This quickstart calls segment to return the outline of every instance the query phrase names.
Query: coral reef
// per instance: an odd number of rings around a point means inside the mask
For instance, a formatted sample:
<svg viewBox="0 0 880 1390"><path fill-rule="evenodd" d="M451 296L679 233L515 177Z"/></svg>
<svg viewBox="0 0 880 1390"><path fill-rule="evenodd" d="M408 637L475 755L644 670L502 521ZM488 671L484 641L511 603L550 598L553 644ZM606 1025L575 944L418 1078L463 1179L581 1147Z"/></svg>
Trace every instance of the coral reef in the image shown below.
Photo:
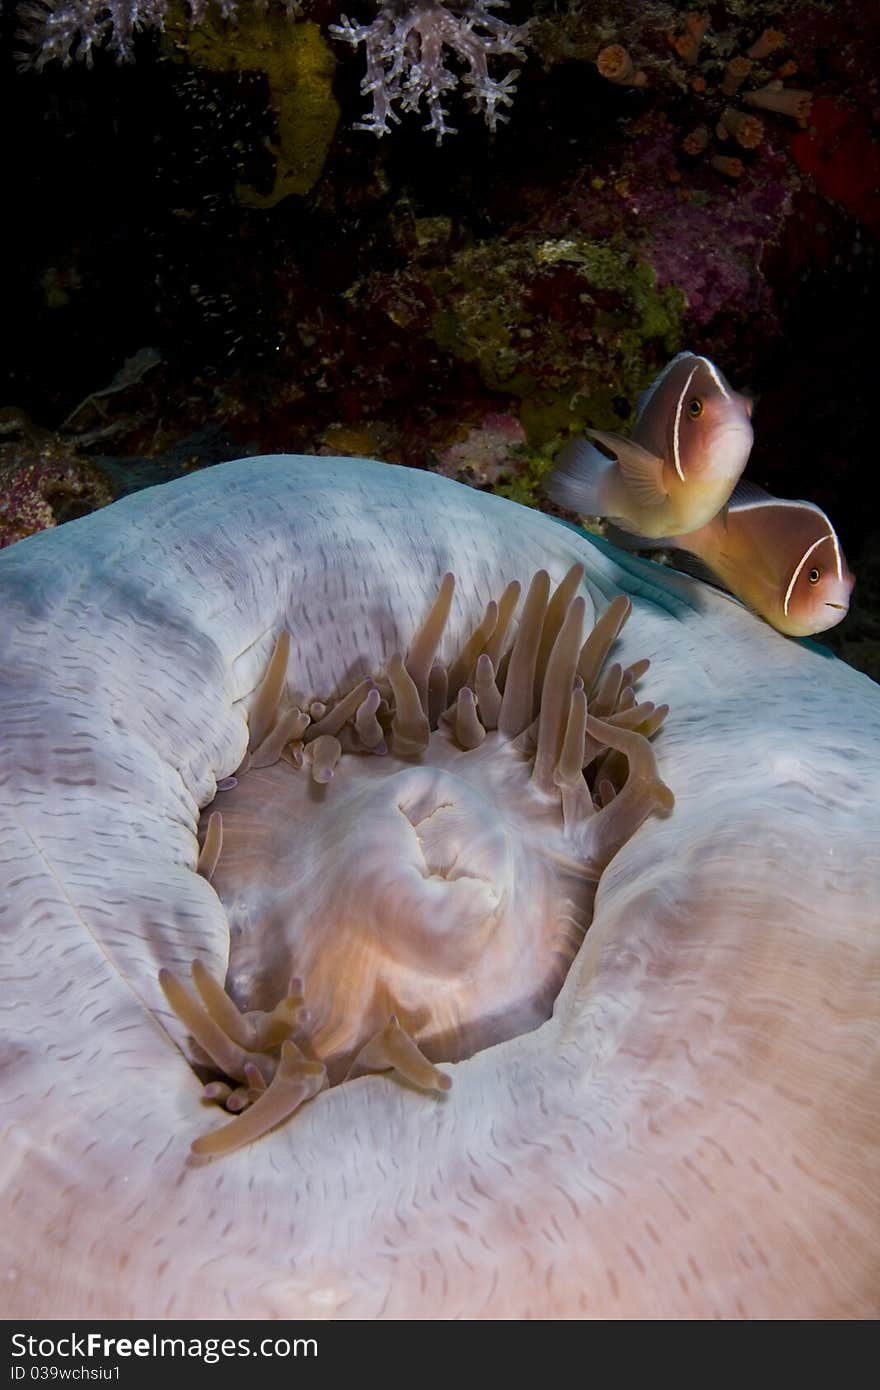
<svg viewBox="0 0 880 1390"><path fill-rule="evenodd" d="M170 11L164 40L147 35L132 66L45 63L40 75L16 74L1 97L22 138L13 147L10 183L21 190L9 303L7 399L52 433L143 344L155 344L163 362L136 387L83 405L71 443L78 456L116 450L107 467L120 490L205 462L274 449L369 455L445 471L534 504L542 471L568 434L587 424L627 431L638 394L677 345L705 353L757 398L755 477L775 494L811 498L831 516L858 575L867 525L857 501L870 438L867 325L871 318L878 214L875 88L865 54L879 34L880 14L857 4L793 0L784 13L758 0L723 0L701 12L663 3L538 0L490 13L517 34L529 19L522 60L487 54L493 81L519 66L517 98L492 138L482 120L461 121L470 66L442 44L431 53L457 80L438 100L460 132L437 145L430 114L402 120L384 141L354 129L365 104L358 90L365 46L345 46L329 32L343 11L364 30L380 20L373 1L312 0L292 22L274 2L265 12L244 4L229 24L210 5L192 30L182 9ZM510 448L483 423L492 416L513 419L524 438ZM382 10L386 26L416 11L401 1ZM466 28L465 6L445 10Z"/></svg>
<svg viewBox="0 0 880 1390"><path fill-rule="evenodd" d="M411 335L422 334L458 359L475 365L486 388L518 399L518 414L530 444L542 446L564 429L577 429L587 420L596 425L626 418L644 379L647 363L660 363L679 347L683 297L673 286L658 290L651 267L632 256L622 245L577 235L546 237L508 237L502 250L493 242L463 248L440 267L412 267L408 273L369 275L351 294L355 303L375 306L394 323L405 322Z"/></svg>
<svg viewBox="0 0 880 1390"><path fill-rule="evenodd" d="M696 334L707 349L728 362L743 332L767 339L779 331L779 311L774 291L764 271L765 262L793 208L796 183L786 156L767 147L756 151L750 179L729 193L710 175L703 175L699 188L685 187L677 177L676 128L662 115L635 131L615 156L572 183L561 200L543 213L542 224L555 235L572 226L594 239L615 235L654 272L659 287L675 287L683 297L681 318L692 342Z"/></svg>
<svg viewBox="0 0 880 1390"><path fill-rule="evenodd" d="M809 126L793 136L790 142L791 152L798 166L824 195L834 200L876 235L880 228L880 142L877 138L873 118L846 99L822 96L812 104Z"/></svg>
<svg viewBox="0 0 880 1390"><path fill-rule="evenodd" d="M433 466L435 471L445 476L482 488L495 488L517 470L520 454L526 441L525 432L518 418L511 414L489 413L475 426L460 429L462 437L440 451Z"/></svg>
<svg viewBox="0 0 880 1390"><path fill-rule="evenodd" d="M8 1036L0 1256L10 1317L876 1317L877 1286L878 689L852 666L880 677L880 540L873 508L880 194L876 64L880 8L860 0L715 0L703 10L659 0L512 0L508 7L420 0L241 3L229 23L218 6L149 0L7 0L8 74L0 92L15 216L8 220L0 471L0 946ZM510 591L544 569L563 592L573 566L584 566L569 631L630 599L634 610L611 655L610 689L651 661L649 693L672 708L652 747L675 810L650 817L603 869L594 914L557 994L493 1047L433 1053L449 985L437 965L491 937L523 844L585 794L565 759L544 782L539 811L503 786L490 751L526 783L535 748L498 749L485 659L443 722L436 694ZM817 644L775 632L717 589L641 561L548 516L541 478L568 437L589 425L629 433L639 393L678 347L706 354L754 401L753 480L828 513L857 581L849 616ZM204 1071L158 971L186 980L194 957L205 990L245 1043L285 995L274 1022L300 1024L298 978L315 1026L267 1048L288 1108L323 1079L311 1047L341 1081L350 1062L404 1062L396 1076L364 1075L321 1090L293 1120L216 1164L186 1157L212 1123L201 1082L228 1108L259 1101L267 1076L239 1057ZM402 948L421 927L431 970L389 1024L388 994L334 963L329 996L295 960L322 905L357 931L374 905ZM344 798L350 772L418 791L485 764L493 795L391 814L414 899L386 889L383 816L358 818ZM282 779L296 784L316 875L299 874L272 930L249 940L235 877L248 859L253 904L283 858L285 811L257 820ZM291 633L280 703L300 731L278 767L245 769L250 730L272 723L258 688L280 632ZM412 723L451 760L390 750L410 688L400 675L439 596L450 608ZM604 776L584 784L597 815L618 801L623 760L611 750ZM453 1077L448 1094L402 1084L427 1058ZM29 71L13 70L15 7L31 27ZM369 931L361 957L378 973L393 967ZM440 914L437 904L459 893L471 915ZM439 857L451 821L461 859ZM359 1025L333 1053L339 1018ZM513 926L538 917L531 895Z"/></svg>
<svg viewBox="0 0 880 1390"><path fill-rule="evenodd" d="M4 411L0 417L0 548L109 504L115 498L112 485L102 471L87 459L77 456L69 440L36 429L16 412Z"/></svg>
<svg viewBox="0 0 880 1390"><path fill-rule="evenodd" d="M664 5L621 6L614 42L595 49L604 32L602 24L582 36L581 52L585 58L592 58L601 77L615 84L649 89L652 108L664 103L684 127L678 142L679 165L686 175L695 160L702 158L726 179L741 180L749 165L739 152L755 150L765 142L765 127L760 118L741 109L739 103L805 124L809 117L813 93L786 85L801 65L787 36L774 28L759 28L761 6L727 4L706 12L691 11L680 14ZM552 28L544 31L547 56L554 57Z"/></svg>

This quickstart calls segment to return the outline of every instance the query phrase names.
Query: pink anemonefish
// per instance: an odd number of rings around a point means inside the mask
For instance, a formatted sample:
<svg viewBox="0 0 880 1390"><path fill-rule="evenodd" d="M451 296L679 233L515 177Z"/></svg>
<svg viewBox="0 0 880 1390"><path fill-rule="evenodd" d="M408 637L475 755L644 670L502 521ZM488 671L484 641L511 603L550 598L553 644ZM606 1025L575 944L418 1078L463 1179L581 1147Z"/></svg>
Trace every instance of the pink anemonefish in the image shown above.
<svg viewBox="0 0 880 1390"><path fill-rule="evenodd" d="M631 440L608 431L590 430L587 435L602 447L577 438L564 447L544 485L546 493L560 505L582 515L602 516L623 529L650 538L686 533L704 525L721 511L747 462L752 445L751 402L734 392L718 369L706 358L685 351L672 359L641 399Z"/></svg>
<svg viewBox="0 0 880 1390"><path fill-rule="evenodd" d="M817 506L809 502L777 499L750 482L741 482L731 496L726 512L696 531L642 543L628 534L610 535L629 548L678 550L694 556L716 580L779 631L789 636L810 636L833 627L846 616L855 581L846 564L837 535L827 515Z"/></svg>

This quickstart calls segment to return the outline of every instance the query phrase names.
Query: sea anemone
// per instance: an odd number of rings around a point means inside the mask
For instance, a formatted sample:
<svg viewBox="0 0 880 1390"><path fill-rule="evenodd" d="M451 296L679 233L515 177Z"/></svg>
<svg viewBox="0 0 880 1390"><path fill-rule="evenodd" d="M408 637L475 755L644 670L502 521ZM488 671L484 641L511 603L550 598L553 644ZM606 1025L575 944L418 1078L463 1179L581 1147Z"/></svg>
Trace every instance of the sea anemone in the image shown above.
<svg viewBox="0 0 880 1390"><path fill-rule="evenodd" d="M573 565L552 594L546 569L533 576L513 642L507 642L522 586L512 579L447 664L437 660L456 586L449 573L406 654L389 659L379 683L367 676L333 701L297 696L298 703L282 708L291 635L281 633L249 717L248 777L223 797L224 812L208 808L197 870L213 881L230 915L229 993L194 962L195 996L168 970L160 977L167 1000L221 1075L209 1097L249 1116L195 1142L195 1153L226 1153L260 1136L332 1082L388 1067L422 1089L448 1090L450 1078L427 1059L458 1060L545 1022L588 924L599 874L652 810L673 805L647 742L666 717L667 707L637 701L633 686L648 664L602 666L632 606L620 595L584 640L583 565ZM332 796L317 801L314 791L335 779Z"/></svg>
<svg viewBox="0 0 880 1390"><path fill-rule="evenodd" d="M872 1094L880 1041L875 1005L880 965L876 929L880 698L866 677L774 632L717 591L614 552L549 518L434 476L362 461L270 458L227 465L142 493L0 555L0 730L0 944L4 998L3 1256L8 1317L877 1316L877 1117ZM187 1154L237 1088L245 1128L277 1074L305 1102L294 1117L219 1160ZM271 1069L208 1067L157 978L184 984L194 960L195 1008L220 1013ZM672 707L655 744L613 744L650 658L650 692ZM282 780L297 802L289 854L298 876L275 907L262 851L283 840ZM514 583L528 588L505 674L484 648ZM578 623L613 631L630 603L603 679L581 664ZM311 930L333 938L355 952L326 971L340 998L328 1011ZM529 924L554 921L565 960L535 965ZM581 720L605 771L584 778L570 752ZM629 788L632 815L583 874L595 828L612 826ZM524 972L491 961L497 924L514 930ZM485 993L476 1005L448 986L460 951ZM468 673L444 721L438 669ZM488 669L503 703L512 680L518 715L503 729ZM370 785L347 803L349 776L396 784L390 799ZM268 757L286 733L291 763L246 768ZM373 989L384 932L392 979ZM202 824L220 806L224 841Z"/></svg>

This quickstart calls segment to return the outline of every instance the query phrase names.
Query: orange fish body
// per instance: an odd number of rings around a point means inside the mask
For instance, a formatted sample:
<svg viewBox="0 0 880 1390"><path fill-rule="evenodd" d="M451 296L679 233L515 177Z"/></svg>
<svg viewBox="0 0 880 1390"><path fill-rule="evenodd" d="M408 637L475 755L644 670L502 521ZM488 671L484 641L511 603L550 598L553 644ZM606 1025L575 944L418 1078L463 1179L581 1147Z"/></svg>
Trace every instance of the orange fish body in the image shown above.
<svg viewBox="0 0 880 1390"><path fill-rule="evenodd" d="M854 583L832 524L821 509L809 502L776 499L750 483L743 483L734 492L725 517L720 515L698 530L666 538L665 546L694 555L725 587L783 634L808 637L837 625L847 613Z"/></svg>
<svg viewBox="0 0 880 1390"><path fill-rule="evenodd" d="M709 359L685 352L672 359L642 399L631 440L607 431L589 430L589 439L572 440L563 450L543 486L553 500L579 514L605 517L619 528L651 539L690 532L706 524L723 508L748 459L753 437L750 402L736 393Z"/></svg>

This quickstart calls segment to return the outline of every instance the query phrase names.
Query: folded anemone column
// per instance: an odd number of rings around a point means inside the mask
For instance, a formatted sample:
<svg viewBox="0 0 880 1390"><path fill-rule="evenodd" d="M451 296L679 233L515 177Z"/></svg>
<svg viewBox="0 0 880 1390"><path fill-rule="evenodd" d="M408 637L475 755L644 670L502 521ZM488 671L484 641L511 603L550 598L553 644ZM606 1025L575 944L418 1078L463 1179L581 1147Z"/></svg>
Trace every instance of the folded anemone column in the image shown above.
<svg viewBox="0 0 880 1390"><path fill-rule="evenodd" d="M877 941L880 697L864 676L776 633L716 591L606 551L547 517L432 476L361 461L268 458L227 465L138 495L0 555L0 953L4 1098L0 1169L6 1218L0 1233L9 1316L877 1316Z"/></svg>

